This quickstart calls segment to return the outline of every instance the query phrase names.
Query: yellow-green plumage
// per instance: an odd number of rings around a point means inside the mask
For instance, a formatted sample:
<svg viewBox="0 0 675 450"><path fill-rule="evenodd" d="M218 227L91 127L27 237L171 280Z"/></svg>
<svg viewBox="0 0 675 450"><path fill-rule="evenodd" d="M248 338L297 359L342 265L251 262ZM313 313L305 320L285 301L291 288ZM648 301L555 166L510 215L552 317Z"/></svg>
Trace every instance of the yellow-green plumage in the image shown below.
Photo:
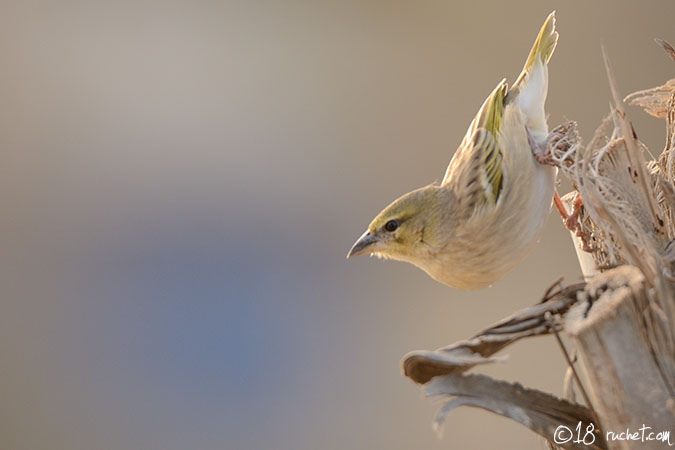
<svg viewBox="0 0 675 450"><path fill-rule="evenodd" d="M502 186L502 175L501 168L502 154L496 139L501 127L502 116L504 111L504 102L508 87L503 79L485 101L474 121L467 136L472 136L472 141L465 147L467 152L475 152L477 157L482 158L483 164L478 169L483 170L489 184L485 199L479 200L495 203L498 199Z"/></svg>
<svg viewBox="0 0 675 450"><path fill-rule="evenodd" d="M525 78L537 60L544 64L548 63L555 49L558 38L558 34L555 29L555 11L548 16L541 29L529 54L525 64L521 73L514 83L514 87L517 87L520 82Z"/></svg>
<svg viewBox="0 0 675 450"><path fill-rule="evenodd" d="M555 30L555 18L553 12L544 23L530 52L522 72L511 89L503 79L483 103L449 164L442 182L415 190L394 201L371 222L368 229L354 246L348 256L369 253L409 262L423 269L436 280L461 289L479 289L489 285L506 274L525 256L540 234L550 208L555 173L552 168L539 165L533 157L528 141L528 133L539 143L544 143L548 132L544 107L548 85L547 64L556 46L558 34Z"/></svg>

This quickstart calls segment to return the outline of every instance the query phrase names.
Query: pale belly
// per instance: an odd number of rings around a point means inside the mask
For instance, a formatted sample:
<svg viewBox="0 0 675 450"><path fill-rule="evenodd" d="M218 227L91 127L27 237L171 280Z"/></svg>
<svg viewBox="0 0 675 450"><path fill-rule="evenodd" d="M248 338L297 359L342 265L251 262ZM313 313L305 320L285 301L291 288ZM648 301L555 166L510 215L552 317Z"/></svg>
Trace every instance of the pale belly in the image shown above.
<svg viewBox="0 0 675 450"><path fill-rule="evenodd" d="M511 120L515 130L523 132L510 132L504 143L504 158L503 162L504 184L499 203L457 227L456 235L451 237L447 246L434 257L424 262L420 267L436 280L459 289L472 290L485 288L502 278L521 262L540 238L550 212L557 169L539 164L531 154L521 114L513 114L505 121Z"/></svg>

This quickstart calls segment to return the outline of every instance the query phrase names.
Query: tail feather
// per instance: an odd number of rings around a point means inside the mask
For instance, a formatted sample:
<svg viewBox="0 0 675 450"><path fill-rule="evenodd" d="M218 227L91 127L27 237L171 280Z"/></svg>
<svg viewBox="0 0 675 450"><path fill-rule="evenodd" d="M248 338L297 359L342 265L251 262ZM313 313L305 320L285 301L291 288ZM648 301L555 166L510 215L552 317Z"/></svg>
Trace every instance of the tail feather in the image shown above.
<svg viewBox="0 0 675 450"><path fill-rule="evenodd" d="M548 71L547 64L556 47L558 35L555 29L555 11L548 16L539 33L530 52L522 72L508 93L506 103L515 102L526 118L526 125L538 141L545 139L548 132L544 107L548 89Z"/></svg>
<svg viewBox="0 0 675 450"><path fill-rule="evenodd" d="M534 66L540 61L545 65L548 63L556 47L558 39L558 34L555 28L556 20L554 10L547 18L542 27L535 41L520 75L514 84L514 88L518 86L528 75Z"/></svg>

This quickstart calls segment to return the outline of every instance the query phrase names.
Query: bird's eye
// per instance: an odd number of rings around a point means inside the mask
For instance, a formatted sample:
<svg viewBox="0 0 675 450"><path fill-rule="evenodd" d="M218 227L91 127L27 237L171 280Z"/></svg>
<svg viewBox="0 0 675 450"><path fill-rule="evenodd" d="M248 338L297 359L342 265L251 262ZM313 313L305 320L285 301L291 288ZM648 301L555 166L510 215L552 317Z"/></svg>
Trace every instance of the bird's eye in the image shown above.
<svg viewBox="0 0 675 450"><path fill-rule="evenodd" d="M387 222L384 227L386 231L390 232L394 232L398 227L399 225L398 221L394 220L391 220Z"/></svg>

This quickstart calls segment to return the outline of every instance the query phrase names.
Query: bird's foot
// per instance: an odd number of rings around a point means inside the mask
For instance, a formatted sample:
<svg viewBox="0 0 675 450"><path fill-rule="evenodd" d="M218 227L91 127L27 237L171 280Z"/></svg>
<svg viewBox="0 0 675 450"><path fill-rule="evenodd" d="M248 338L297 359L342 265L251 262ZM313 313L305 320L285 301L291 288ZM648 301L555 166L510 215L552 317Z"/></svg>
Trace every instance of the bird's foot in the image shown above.
<svg viewBox="0 0 675 450"><path fill-rule="evenodd" d="M541 165L548 165L556 167L570 167L573 163L573 154L577 147L579 140L576 128L576 121L569 121L554 128L547 137L543 145L538 144L526 125L525 129L528 141L534 157Z"/></svg>
<svg viewBox="0 0 675 450"><path fill-rule="evenodd" d="M531 150L536 161L543 165L555 165L555 163L550 155L547 151L547 147L542 148L536 141L534 137L527 126L525 126L525 129L527 137Z"/></svg>
<svg viewBox="0 0 675 450"><path fill-rule="evenodd" d="M554 190L554 203L562 219L564 225L569 231L574 232L575 235L580 238L582 250L590 253L593 249L588 244L580 223L579 218L583 202L579 193L577 192L572 203L572 210L569 214L556 190Z"/></svg>

